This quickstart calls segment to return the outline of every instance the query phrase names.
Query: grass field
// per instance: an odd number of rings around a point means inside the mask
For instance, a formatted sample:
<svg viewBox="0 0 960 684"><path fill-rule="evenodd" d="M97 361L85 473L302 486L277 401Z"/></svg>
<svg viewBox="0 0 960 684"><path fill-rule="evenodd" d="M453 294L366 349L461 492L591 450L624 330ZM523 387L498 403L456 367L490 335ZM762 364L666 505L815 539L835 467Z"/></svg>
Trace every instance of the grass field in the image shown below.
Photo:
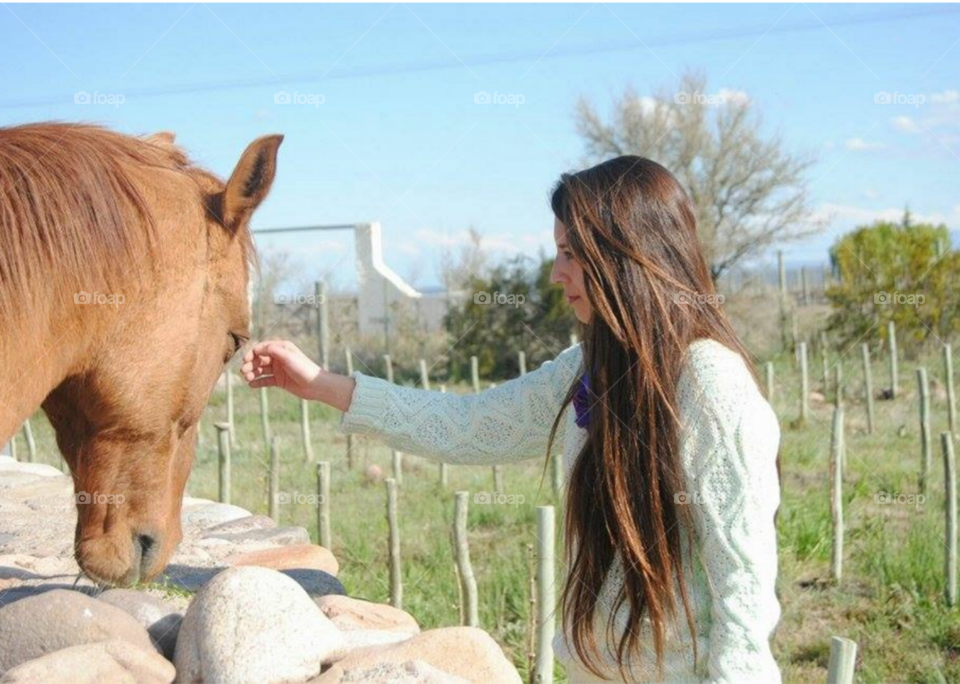
<svg viewBox="0 0 960 684"><path fill-rule="evenodd" d="M932 392L934 460L924 503L877 503L878 493L917 495L920 466L919 416L915 370L922 362L900 359L900 395L896 400L876 401L876 431L867 435L859 348L842 357L846 399L847 465L844 482L846 537L843 581L837 586L829 581L831 538L829 454L833 385L822 387L819 358L811 356L811 391L826 393L827 403L813 397L809 423L798 427L800 381L791 355L774 358L777 379L773 405L781 418L782 504L779 515L780 592L783 615L773 646L786 682L825 682L831 635L845 636L858 642L858 682L960 682L960 613L944 604L944 480L939 433L947 429L945 401L934 380L943 382L942 358L936 353L923 360L936 390ZM558 505L547 474L540 488L543 459L504 466L507 492L525 496L521 506L470 504L470 546L480 594L480 620L526 677L529 575L527 545L535 541L536 505ZM426 628L459 624L458 595L450 535L455 490L493 491L491 468L449 466L449 487L438 487L438 463L406 454L399 504L405 608ZM389 601L385 491L382 483L370 483L362 476L365 465L376 464L390 476L390 450L368 438L355 445L355 469L346 469L346 438L337 432L338 412L312 405L313 448L317 459L332 462L331 498L333 549L341 564L340 578L351 595L379 602ZM269 456L262 440L257 393L235 383L238 446L233 455L232 503L266 514ZM304 462L299 434L299 402L283 393L270 390L271 429L283 439L280 491L311 494L316 492L316 465ZM225 419L224 394L216 391L204 417L203 437L188 488L191 496L217 498L217 455L213 422ZM316 540L316 507L294 503L280 506L280 523L305 526ZM40 417L34 422L43 461L56 463L50 426ZM890 387L886 359L874 359L874 388Z"/></svg>

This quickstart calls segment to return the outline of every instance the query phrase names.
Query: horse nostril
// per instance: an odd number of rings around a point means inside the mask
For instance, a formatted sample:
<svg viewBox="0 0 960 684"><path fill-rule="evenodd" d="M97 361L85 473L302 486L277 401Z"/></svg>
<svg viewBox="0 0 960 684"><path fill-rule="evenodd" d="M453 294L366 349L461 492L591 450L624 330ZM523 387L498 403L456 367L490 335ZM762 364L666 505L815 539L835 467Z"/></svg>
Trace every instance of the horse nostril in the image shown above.
<svg viewBox="0 0 960 684"><path fill-rule="evenodd" d="M141 558L146 558L155 543L154 537L144 534L138 534L137 539L141 549Z"/></svg>

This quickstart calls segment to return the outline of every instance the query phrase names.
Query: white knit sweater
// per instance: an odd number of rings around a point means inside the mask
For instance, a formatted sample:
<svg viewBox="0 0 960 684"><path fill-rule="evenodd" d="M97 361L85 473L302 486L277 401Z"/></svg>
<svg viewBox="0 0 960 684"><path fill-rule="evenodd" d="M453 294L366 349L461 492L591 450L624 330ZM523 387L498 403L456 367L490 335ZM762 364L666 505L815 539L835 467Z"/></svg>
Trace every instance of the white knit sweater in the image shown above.
<svg viewBox="0 0 960 684"><path fill-rule="evenodd" d="M649 649L640 662L629 664L630 682L690 682L779 684L781 677L768 643L781 614L775 591L777 560L774 514L779 504L779 486L775 463L780 435L777 417L758 390L741 356L718 342L704 339L695 341L687 350L678 390L681 424L681 453L687 484L686 498L693 507L697 558L684 564L696 628L699 660L694 663L692 641L681 604L678 608L679 621L669 628L662 680L657 679L648 622L643 627ZM544 456L551 426L567 391L583 370L581 348L576 344L535 371L478 394L462 395L401 387L357 372L352 404L341 419L341 431L374 435L395 449L455 464L486 465ZM604 674L616 682L615 643L603 644L604 629L624 573L618 559L598 593L599 605L595 632L604 648ZM569 405L558 432L567 479L587 433L576 425L573 407ZM583 670L571 643L559 629L553 643L558 660L567 668L571 684L595 680ZM617 616L618 635L622 634L629 608L624 604Z"/></svg>

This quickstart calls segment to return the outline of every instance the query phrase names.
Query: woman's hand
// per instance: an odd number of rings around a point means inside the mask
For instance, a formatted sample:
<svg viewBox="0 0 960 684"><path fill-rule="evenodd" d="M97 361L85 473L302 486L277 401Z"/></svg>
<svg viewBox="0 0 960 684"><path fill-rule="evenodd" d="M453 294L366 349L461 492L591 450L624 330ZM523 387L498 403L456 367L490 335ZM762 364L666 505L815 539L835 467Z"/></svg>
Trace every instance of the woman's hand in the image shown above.
<svg viewBox="0 0 960 684"><path fill-rule="evenodd" d="M240 371L251 388L278 387L304 399L321 401L346 412L351 404L355 379L324 371L294 344L288 341L268 341L257 344L245 354Z"/></svg>
<svg viewBox="0 0 960 684"><path fill-rule="evenodd" d="M279 387L301 398L312 400L319 399L317 388L319 376L322 372L321 368L308 357L294 343L287 341L268 341L257 344L244 355L241 372L251 388L270 387Z"/></svg>

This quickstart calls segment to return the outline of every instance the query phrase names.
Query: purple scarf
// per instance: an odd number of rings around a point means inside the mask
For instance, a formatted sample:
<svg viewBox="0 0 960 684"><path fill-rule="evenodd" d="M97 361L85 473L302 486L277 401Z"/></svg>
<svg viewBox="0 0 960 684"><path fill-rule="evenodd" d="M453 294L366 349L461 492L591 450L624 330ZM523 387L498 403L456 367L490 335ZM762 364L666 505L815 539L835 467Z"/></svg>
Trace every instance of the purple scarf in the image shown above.
<svg viewBox="0 0 960 684"><path fill-rule="evenodd" d="M581 377L573 401L576 414L576 425L581 428L586 428L589 422L589 414L590 396L592 393L589 386L589 375L585 372Z"/></svg>

